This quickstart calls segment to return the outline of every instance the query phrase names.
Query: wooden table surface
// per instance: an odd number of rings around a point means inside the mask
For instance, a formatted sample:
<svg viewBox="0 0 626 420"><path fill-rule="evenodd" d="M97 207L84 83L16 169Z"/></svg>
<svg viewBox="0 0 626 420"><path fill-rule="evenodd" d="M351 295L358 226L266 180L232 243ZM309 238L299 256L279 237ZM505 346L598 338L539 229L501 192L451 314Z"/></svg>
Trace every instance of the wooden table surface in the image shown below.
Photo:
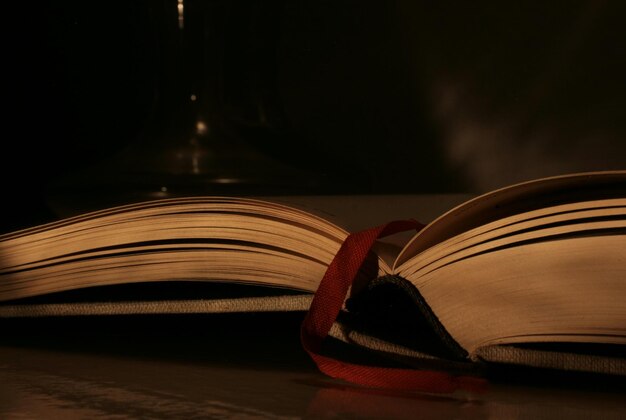
<svg viewBox="0 0 626 420"><path fill-rule="evenodd" d="M513 378L491 382L486 392L478 394L460 392L453 394L396 393L360 388L330 379L319 372L300 346L297 333L302 314L210 315L193 319L175 316L138 320L112 319L33 321L2 325L3 334L0 343L0 419L193 419L354 418L397 419L464 418L525 419L529 418L626 419L626 386L609 386L601 379L563 382Z"/></svg>

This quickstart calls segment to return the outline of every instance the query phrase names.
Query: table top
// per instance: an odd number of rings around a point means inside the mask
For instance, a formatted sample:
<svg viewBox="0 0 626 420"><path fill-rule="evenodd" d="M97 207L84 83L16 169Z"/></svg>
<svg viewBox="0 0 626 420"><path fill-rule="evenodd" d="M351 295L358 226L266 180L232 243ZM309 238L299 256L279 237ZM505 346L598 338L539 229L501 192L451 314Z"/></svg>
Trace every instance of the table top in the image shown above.
<svg viewBox="0 0 626 420"><path fill-rule="evenodd" d="M199 418L381 418L387 419L422 418L582 418L622 419L626 417L626 387L608 386L604 380L553 382L520 380L513 378L491 382L485 392L444 394L404 393L362 388L331 379L319 372L297 341L301 314L242 315L208 315L192 321L183 317L154 318L148 322L99 320L81 321L65 319L46 323L20 323L18 328L5 328L0 345L0 418L128 419Z"/></svg>

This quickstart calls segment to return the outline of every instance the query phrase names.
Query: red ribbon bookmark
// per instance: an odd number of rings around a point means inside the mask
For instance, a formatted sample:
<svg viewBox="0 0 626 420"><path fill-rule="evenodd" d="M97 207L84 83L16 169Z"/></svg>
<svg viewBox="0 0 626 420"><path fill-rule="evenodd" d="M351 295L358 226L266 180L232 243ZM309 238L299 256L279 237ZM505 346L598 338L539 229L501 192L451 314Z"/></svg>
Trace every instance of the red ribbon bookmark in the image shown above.
<svg viewBox="0 0 626 420"><path fill-rule="evenodd" d="M470 376L457 376L446 372L426 370L378 367L353 364L328 357L320 354L322 343L328 334L341 309L349 289L377 239L397 233L410 230L420 230L425 226L414 220L399 220L349 235L330 264L316 292L309 310L301 327L301 341L303 346L322 372L331 377L363 386L405 391L418 391L438 393L450 393L460 389L472 391L482 391L485 384L484 379Z"/></svg>

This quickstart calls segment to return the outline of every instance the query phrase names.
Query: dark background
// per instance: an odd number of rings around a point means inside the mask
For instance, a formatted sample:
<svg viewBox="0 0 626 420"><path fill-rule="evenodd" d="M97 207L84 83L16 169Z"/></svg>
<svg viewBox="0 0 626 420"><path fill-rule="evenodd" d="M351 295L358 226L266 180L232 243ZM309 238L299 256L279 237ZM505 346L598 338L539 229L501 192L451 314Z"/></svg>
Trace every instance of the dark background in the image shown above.
<svg viewBox="0 0 626 420"><path fill-rule="evenodd" d="M518 181L566 172L626 168L626 50L625 2L615 1L523 2L333 1L299 1L273 2L276 40L271 75L274 102L291 134L260 145L264 152L296 166L338 174L339 193L415 193L482 192ZM109 158L137 139L154 104L156 43L146 10L157 2L58 1L14 2L3 6L2 67L2 134L3 230L34 224L57 217L46 205L46 187L55 179ZM258 1L231 1L230 27L237 29L237 7L248 17Z"/></svg>

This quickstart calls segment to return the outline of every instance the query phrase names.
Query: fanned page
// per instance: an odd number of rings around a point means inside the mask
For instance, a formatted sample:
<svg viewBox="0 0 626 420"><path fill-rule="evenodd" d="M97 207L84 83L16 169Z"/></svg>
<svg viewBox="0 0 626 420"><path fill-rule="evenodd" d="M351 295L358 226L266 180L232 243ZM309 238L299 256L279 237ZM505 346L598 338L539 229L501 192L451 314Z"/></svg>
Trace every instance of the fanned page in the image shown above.
<svg viewBox="0 0 626 420"><path fill-rule="evenodd" d="M602 198L613 198L617 196L626 197L626 170L580 173L557 176L524 182L492 191L461 203L429 223L421 232L410 240L399 254L393 267L398 267L409 259L415 257L423 251L434 245L463 232L499 219L529 211L567 203L573 203Z"/></svg>
<svg viewBox="0 0 626 420"><path fill-rule="evenodd" d="M309 292L315 291L327 267L347 235L344 229L316 215L287 206L260 200L212 197L163 200L112 208L0 236L0 300L11 300L66 290L123 283L188 280L197 281L238 282L286 288Z"/></svg>
<svg viewBox="0 0 626 420"><path fill-rule="evenodd" d="M626 290L626 171L545 179L508 188L473 200L446 214L427 229L423 238L418 237L404 249L403 263L396 268L397 273L413 283L451 336L471 354L483 347L501 344L537 342L573 342L626 344L626 308L623 304ZM407 252L417 252L411 258Z"/></svg>

